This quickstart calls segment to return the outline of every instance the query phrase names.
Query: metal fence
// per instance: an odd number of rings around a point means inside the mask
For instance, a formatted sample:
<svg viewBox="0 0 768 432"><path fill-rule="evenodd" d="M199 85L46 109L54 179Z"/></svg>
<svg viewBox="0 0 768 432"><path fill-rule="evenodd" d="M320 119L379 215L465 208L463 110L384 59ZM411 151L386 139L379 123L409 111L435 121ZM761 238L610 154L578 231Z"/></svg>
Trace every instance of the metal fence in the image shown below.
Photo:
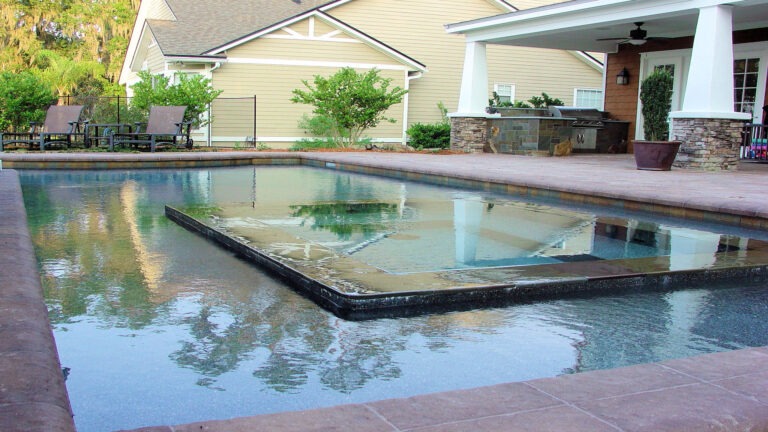
<svg viewBox="0 0 768 432"><path fill-rule="evenodd" d="M192 131L192 135L197 145L230 147L239 145L248 146L255 146L257 134L256 96L236 98L218 98L211 103L201 119L203 126ZM67 105L84 105L82 119L95 123L121 123L130 124L146 121L146 115L131 108L131 98L123 96L61 96L58 104Z"/></svg>
<svg viewBox="0 0 768 432"><path fill-rule="evenodd" d="M764 124L746 124L742 132L742 142L740 148L740 158L747 160L768 160L768 125Z"/></svg>

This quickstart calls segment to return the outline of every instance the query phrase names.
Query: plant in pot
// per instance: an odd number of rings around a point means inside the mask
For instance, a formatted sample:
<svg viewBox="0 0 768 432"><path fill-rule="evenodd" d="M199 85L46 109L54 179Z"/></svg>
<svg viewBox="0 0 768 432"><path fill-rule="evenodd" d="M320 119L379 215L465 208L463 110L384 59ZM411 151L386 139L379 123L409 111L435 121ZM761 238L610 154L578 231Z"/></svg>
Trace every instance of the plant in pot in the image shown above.
<svg viewBox="0 0 768 432"><path fill-rule="evenodd" d="M668 141L669 128L668 119L671 108L671 101L673 89L673 77L666 71L660 68L649 76L641 83L640 99L642 103L642 113L644 121L643 128L646 140L635 140L633 144L637 169L646 170L657 170L666 171L670 170L681 144L679 141Z"/></svg>

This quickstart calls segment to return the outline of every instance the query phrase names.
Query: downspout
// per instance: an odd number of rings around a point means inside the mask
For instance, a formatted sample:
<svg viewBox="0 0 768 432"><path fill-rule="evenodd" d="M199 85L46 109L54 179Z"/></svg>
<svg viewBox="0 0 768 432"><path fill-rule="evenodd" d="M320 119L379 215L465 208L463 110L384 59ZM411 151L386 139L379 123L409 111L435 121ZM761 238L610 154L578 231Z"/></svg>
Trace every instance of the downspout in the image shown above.
<svg viewBox="0 0 768 432"><path fill-rule="evenodd" d="M212 128L210 118L211 120L211 106L209 103L208 110L208 114L207 135L207 146L210 147L212 146ZM211 80L213 80L213 72L217 69L221 67L221 62L216 61L214 66L209 69L208 74Z"/></svg>
<svg viewBox="0 0 768 432"><path fill-rule="evenodd" d="M607 85L607 80L608 58L608 54L606 53L603 58L603 62L602 85L602 101L600 109L601 111L605 111L605 105Z"/></svg>
<svg viewBox="0 0 768 432"><path fill-rule="evenodd" d="M407 131L408 125L409 103L409 93L406 93L404 97L403 125L402 136L402 143L403 147L407 146ZM406 70L405 72L406 76L405 83L405 90L410 91L410 80L421 78L423 76L423 72L418 72L414 75L410 75L410 72Z"/></svg>

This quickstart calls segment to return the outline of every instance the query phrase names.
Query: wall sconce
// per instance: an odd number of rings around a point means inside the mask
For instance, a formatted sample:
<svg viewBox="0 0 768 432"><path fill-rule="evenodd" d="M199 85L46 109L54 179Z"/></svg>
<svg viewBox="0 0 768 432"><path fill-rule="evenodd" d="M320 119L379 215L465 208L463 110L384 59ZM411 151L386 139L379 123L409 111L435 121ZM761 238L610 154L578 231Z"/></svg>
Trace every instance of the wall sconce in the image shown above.
<svg viewBox="0 0 768 432"><path fill-rule="evenodd" d="M629 81L629 74L627 69L623 68L616 76L616 84L619 85L628 85Z"/></svg>

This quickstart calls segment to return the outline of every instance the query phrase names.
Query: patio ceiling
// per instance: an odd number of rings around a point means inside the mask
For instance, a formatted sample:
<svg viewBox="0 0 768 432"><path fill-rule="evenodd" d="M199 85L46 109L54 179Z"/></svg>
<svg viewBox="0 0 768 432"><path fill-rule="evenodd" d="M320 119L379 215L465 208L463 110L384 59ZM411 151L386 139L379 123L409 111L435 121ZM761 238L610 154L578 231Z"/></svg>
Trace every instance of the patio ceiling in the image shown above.
<svg viewBox="0 0 768 432"><path fill-rule="evenodd" d="M628 37L630 31L636 28L634 22L644 22L642 28L647 31L647 37L667 37L671 38L693 36L695 32L700 8L722 4L733 5L733 30L741 30L768 27L768 0L583 0L575 0L548 6L447 25L446 30L450 33L465 34L467 42L479 42L530 47L603 52L616 52L618 47L617 41L601 41L597 39Z"/></svg>

